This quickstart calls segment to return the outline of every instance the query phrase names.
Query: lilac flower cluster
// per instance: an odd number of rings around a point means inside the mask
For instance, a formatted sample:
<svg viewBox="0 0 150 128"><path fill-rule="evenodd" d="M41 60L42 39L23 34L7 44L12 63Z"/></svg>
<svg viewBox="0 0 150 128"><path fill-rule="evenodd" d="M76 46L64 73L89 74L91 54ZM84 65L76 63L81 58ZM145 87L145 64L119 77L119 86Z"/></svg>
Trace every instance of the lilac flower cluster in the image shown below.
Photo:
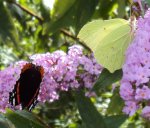
<svg viewBox="0 0 150 128"><path fill-rule="evenodd" d="M138 21L137 28L133 42L129 47L127 50L126 55L126 59L125 63L123 67L123 77L121 81L120 93L121 97L125 100L125 106L123 110L125 113L131 116L132 115L138 110L140 110L142 109L141 115L145 118L146 118L150 119L150 33L150 8L145 15L144 18L140 18Z"/></svg>
<svg viewBox="0 0 150 128"><path fill-rule="evenodd" d="M91 88L101 72L103 68L96 62L93 55L87 56L83 54L83 50L81 46L77 45L73 45L75 46L70 47L67 54L65 52L61 51L56 51L52 53L40 54L36 54L30 57L31 62L36 65L41 66L44 68L44 76L41 83L40 87L40 91L38 97L39 102L43 102L47 101L51 102L59 98L59 92L62 91L67 91L70 89L76 89L80 87L85 87L90 92ZM22 61L10 66L9 67L2 71L0 71L0 94L1 92L0 99L0 111L4 111L6 106L7 107L13 107L8 104L9 92L11 92L12 91L17 80L19 79L22 67L29 62Z"/></svg>
<svg viewBox="0 0 150 128"><path fill-rule="evenodd" d="M27 62L25 61L22 61L18 62L14 65L10 65L9 67L4 70L0 71L0 95L1 93L0 98L0 111L3 112L4 112L6 107L10 107L9 103L8 105L9 97L9 92L11 92L13 90L14 86L15 85L17 80L18 80L20 76L21 70L23 67Z"/></svg>

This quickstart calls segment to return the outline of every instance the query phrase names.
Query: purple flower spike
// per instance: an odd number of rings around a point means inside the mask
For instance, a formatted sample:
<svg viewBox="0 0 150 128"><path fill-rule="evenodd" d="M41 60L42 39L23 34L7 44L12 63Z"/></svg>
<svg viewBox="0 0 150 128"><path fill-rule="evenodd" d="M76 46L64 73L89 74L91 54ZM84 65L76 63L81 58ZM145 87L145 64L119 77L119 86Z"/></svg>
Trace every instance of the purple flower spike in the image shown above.
<svg viewBox="0 0 150 128"><path fill-rule="evenodd" d="M137 28L135 35L135 37L132 43L127 50L126 55L126 60L123 66L123 76L121 81L120 92L121 97L125 100L125 106L123 110L125 113L131 116L132 115L139 109L142 109L142 116L146 118L150 119L149 113L150 113L149 105L150 95L150 33L150 8L145 15L144 18L140 18L138 21ZM149 107L145 107L145 105L147 106ZM139 105L140 107L140 108L138 107Z"/></svg>
<svg viewBox="0 0 150 128"><path fill-rule="evenodd" d="M78 45L73 45L75 46L70 47L67 54L64 52L59 50L52 53L38 54L37 54L30 56L31 63L32 63L38 66L42 66L44 70L43 78L41 83L40 84L40 88L37 100L44 103L46 101L52 102L59 99L59 92L62 91L68 91L71 89L78 89L79 87L83 87L90 92L88 96L92 95L93 97L94 93L91 93L91 89L96 81L98 77L103 69L96 61L93 55L89 56L84 55L83 53L83 49L82 47ZM16 82L20 77L21 72L24 65L29 62L20 61L2 71L0 71L0 94L1 92L0 99L0 111L4 112L6 107L8 107L14 109L18 109L22 108L19 105L14 107L14 106L9 105L9 94L13 89Z"/></svg>

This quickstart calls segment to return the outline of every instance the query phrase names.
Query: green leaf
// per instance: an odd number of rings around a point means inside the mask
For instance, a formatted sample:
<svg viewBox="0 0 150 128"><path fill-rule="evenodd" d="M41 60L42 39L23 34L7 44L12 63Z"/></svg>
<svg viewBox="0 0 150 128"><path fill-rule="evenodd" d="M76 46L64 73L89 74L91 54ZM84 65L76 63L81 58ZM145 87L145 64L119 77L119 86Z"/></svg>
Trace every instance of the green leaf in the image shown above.
<svg viewBox="0 0 150 128"><path fill-rule="evenodd" d="M120 80L122 76L122 70L118 70L113 73L110 73L107 69L103 69L103 70L98 79L93 88L94 91L98 91L99 89L104 88L110 85L111 85L116 82Z"/></svg>
<svg viewBox="0 0 150 128"><path fill-rule="evenodd" d="M92 16L95 10L95 8L98 2L98 0L87 0L85 3L85 0L75 0L71 1L67 0L62 0L58 2L56 1L53 13L51 20L51 22L46 22L44 25L43 34L52 33L56 32L57 31L61 28L67 27L70 26L74 27L76 30L76 32L78 32L84 24L88 22ZM83 7L84 4L84 9Z"/></svg>
<svg viewBox="0 0 150 128"><path fill-rule="evenodd" d="M71 8L73 8L73 3L74 5L76 0L71 0L73 1L67 0L63 0L59 1L57 0L54 4L54 8L52 12L52 14L51 21L49 22L44 23L43 33L44 35L48 33L52 33L56 32L59 28L67 26L71 24L72 24L72 16L71 14L75 11Z"/></svg>
<svg viewBox="0 0 150 128"><path fill-rule="evenodd" d="M86 0L86 3L85 0L79 0L77 3L76 7L77 9L76 8L75 20L76 22L75 23L76 33L78 33L81 28L85 24L89 21L90 21L91 17L92 17L94 12L95 12L95 9L99 1L100 0ZM84 4L84 9L83 7Z"/></svg>
<svg viewBox="0 0 150 128"><path fill-rule="evenodd" d="M11 40L15 45L16 47L18 42L19 42L17 31L14 25L13 20L8 9L4 6L3 2L0 2L0 39L2 39L4 43L9 37Z"/></svg>
<svg viewBox="0 0 150 128"><path fill-rule="evenodd" d="M79 126L76 128L86 128L85 122L84 124L83 121L81 125L77 125Z"/></svg>
<svg viewBox="0 0 150 128"><path fill-rule="evenodd" d="M28 119L33 122L41 126L43 126L43 121L42 123L40 119L39 121L39 117L38 119L37 116L30 112L24 111L26 110L22 110L20 111L16 111L17 114L27 119Z"/></svg>
<svg viewBox="0 0 150 128"><path fill-rule="evenodd" d="M76 0L60 0L62 1L58 0L55 0L54 6L52 12L52 20L55 20L60 18L65 15L65 14L73 5Z"/></svg>
<svg viewBox="0 0 150 128"><path fill-rule="evenodd" d="M112 95L111 100L108 106L107 110L107 114L112 114L110 115L114 114L112 115L117 114L122 114L122 110L124 106L124 102L120 96L119 93L119 89L115 89L113 93L113 97Z"/></svg>
<svg viewBox="0 0 150 128"><path fill-rule="evenodd" d="M111 13L113 10L113 9L117 2L117 0L106 0L108 1L104 0L101 0L100 3L99 10L98 8L99 16L98 18L101 17L104 19L108 19L110 17Z"/></svg>
<svg viewBox="0 0 150 128"><path fill-rule="evenodd" d="M123 115L116 115L114 116L109 116L104 118L105 122L106 123L108 128L110 128L111 125L111 128L119 128L122 123L124 123L124 122L127 118L127 116Z"/></svg>
<svg viewBox="0 0 150 128"><path fill-rule="evenodd" d="M30 127L35 128L44 128L47 126L45 126L38 121L31 113L23 111L21 112L22 111L17 111L15 112L11 110L7 110L7 113L5 115L15 126L17 128L32 128Z"/></svg>
<svg viewBox="0 0 150 128"><path fill-rule="evenodd" d="M117 0L118 4L118 16L119 18L123 18L125 15L126 4L124 3L127 1Z"/></svg>
<svg viewBox="0 0 150 128"><path fill-rule="evenodd" d="M76 101L80 114L84 124L86 125L86 128L106 128L106 126L103 118L100 114L96 109L90 99L84 96L84 93L80 92L76 92Z"/></svg>
<svg viewBox="0 0 150 128"><path fill-rule="evenodd" d="M145 0L148 4L149 6L150 4L150 0Z"/></svg>
<svg viewBox="0 0 150 128"><path fill-rule="evenodd" d="M92 49L97 60L102 66L106 68L111 72L113 72L121 68L125 58L125 52L127 48L131 41L131 39L130 26L128 21L121 19L113 19L109 20L96 20L89 23L84 26L80 31L78 35L79 38L86 43L86 45Z"/></svg>
<svg viewBox="0 0 150 128"><path fill-rule="evenodd" d="M15 126L6 118L1 114L0 115L0 128L15 128Z"/></svg>

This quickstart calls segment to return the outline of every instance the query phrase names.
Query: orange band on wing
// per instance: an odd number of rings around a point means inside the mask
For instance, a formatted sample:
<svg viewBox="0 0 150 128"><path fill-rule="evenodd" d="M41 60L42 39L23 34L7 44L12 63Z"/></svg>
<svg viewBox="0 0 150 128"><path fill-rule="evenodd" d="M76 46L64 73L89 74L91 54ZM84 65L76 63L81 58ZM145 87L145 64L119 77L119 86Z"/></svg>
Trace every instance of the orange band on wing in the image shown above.
<svg viewBox="0 0 150 128"><path fill-rule="evenodd" d="M33 65L35 67L37 66L31 63L28 63L24 65L21 71L21 73L22 73L28 69L30 69ZM44 73L44 68L42 66L38 66L39 68L39 70L41 74L41 75L43 79Z"/></svg>
<svg viewBox="0 0 150 128"><path fill-rule="evenodd" d="M34 65L32 63L28 63L24 65L21 71L21 73L22 73L28 69L29 69Z"/></svg>
<svg viewBox="0 0 150 128"><path fill-rule="evenodd" d="M40 68L41 77L43 78L44 74L44 69L45 68L41 67Z"/></svg>

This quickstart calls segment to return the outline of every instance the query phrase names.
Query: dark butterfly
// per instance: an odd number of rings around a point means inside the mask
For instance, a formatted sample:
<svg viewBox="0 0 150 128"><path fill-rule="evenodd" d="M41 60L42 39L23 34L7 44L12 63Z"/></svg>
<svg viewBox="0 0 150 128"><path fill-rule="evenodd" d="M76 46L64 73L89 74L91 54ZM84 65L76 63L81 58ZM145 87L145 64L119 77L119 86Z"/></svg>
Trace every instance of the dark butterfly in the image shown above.
<svg viewBox="0 0 150 128"><path fill-rule="evenodd" d="M28 63L22 68L19 80L16 83L12 92L10 92L9 97L9 103L14 106L21 104L23 110L24 108L28 109L30 111L34 108L38 101L37 102L38 93L39 95L40 84L42 80L44 72L44 70L41 66L37 66L31 63Z"/></svg>

